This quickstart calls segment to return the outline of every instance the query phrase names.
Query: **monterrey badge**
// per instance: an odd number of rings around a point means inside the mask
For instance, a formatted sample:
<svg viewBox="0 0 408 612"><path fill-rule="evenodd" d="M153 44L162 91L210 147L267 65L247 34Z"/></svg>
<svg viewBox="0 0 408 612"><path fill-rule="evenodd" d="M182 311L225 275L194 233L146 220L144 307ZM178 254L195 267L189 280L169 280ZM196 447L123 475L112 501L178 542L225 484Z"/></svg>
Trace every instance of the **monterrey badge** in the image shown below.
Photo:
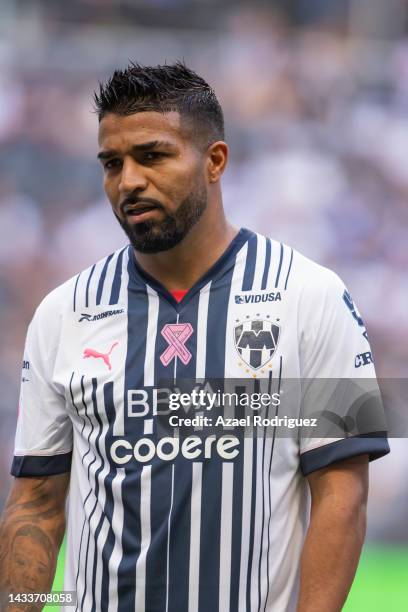
<svg viewBox="0 0 408 612"><path fill-rule="evenodd" d="M280 332L280 326L275 323L258 319L254 319L239 323L234 327L235 345L241 359L250 367L255 370L260 368L267 364L275 353L279 338Z"/></svg>

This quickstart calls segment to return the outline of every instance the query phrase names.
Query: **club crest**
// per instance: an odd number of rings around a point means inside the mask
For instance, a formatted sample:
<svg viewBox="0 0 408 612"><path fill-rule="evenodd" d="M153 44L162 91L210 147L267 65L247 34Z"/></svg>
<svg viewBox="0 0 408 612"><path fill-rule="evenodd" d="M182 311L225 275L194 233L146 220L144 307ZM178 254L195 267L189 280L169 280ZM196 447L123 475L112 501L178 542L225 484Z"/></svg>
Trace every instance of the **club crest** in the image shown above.
<svg viewBox="0 0 408 612"><path fill-rule="evenodd" d="M256 319L242 322L234 326L235 345L240 358L252 369L257 370L267 364L275 353L279 338L280 332L280 326L273 322Z"/></svg>

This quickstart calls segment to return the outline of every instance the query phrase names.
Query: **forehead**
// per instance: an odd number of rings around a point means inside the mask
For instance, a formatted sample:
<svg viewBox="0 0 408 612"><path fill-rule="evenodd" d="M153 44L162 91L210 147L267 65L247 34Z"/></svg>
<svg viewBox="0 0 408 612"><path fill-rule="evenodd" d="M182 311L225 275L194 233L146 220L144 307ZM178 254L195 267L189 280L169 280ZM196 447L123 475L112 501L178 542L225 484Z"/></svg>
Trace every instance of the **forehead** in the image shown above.
<svg viewBox="0 0 408 612"><path fill-rule="evenodd" d="M19 549L22 547L29 545L31 546L33 542L36 543L36 538L31 534L27 534L29 535L17 535L14 539L13 544L13 548L15 548ZM16 545L17 541L18 539L18 545L17 543Z"/></svg>
<svg viewBox="0 0 408 612"><path fill-rule="evenodd" d="M127 116L122 116L111 113L107 114L101 121L99 125L98 138L99 146L103 149L120 149L152 141L167 141L175 145L181 146L185 146L187 142L186 130L182 126L180 114L176 112L161 113L153 111L135 113Z"/></svg>

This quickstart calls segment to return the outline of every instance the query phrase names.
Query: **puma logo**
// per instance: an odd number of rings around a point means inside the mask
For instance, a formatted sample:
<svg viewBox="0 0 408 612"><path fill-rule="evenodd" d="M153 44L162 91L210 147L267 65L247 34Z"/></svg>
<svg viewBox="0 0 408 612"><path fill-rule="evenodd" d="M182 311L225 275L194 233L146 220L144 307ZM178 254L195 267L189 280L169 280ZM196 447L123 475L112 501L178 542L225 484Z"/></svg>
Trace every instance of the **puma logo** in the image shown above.
<svg viewBox="0 0 408 612"><path fill-rule="evenodd" d="M85 348L83 354L83 358L86 359L91 357L96 358L101 358L108 368L110 370L112 369L110 361L110 356L115 346L118 345L118 342L114 342L111 347L108 353L102 353L94 349L90 348Z"/></svg>

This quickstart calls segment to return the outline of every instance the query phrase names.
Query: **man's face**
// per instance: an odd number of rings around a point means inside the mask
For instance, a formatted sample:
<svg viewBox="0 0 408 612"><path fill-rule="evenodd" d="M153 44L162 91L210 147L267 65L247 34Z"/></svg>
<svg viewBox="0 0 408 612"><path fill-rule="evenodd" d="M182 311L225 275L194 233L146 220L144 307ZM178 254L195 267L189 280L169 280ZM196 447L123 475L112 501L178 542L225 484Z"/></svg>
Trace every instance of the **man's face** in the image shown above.
<svg viewBox="0 0 408 612"><path fill-rule="evenodd" d="M36 590L40 592L45 592L48 588L50 578L49 563L49 559L45 551L41 549L36 541L31 538L26 536L22 537L17 536L14 541L9 559L9 579L11 587L16 590L29 591Z"/></svg>
<svg viewBox="0 0 408 612"><path fill-rule="evenodd" d="M151 111L122 116L111 113L105 116L100 123L99 132L100 158L104 171L104 187L116 218L126 233L133 247L140 252L154 253L171 249L179 243L200 218L207 206L207 185L205 175L205 152L199 150L188 136L188 131L182 128L180 114L173 112L163 114Z"/></svg>

